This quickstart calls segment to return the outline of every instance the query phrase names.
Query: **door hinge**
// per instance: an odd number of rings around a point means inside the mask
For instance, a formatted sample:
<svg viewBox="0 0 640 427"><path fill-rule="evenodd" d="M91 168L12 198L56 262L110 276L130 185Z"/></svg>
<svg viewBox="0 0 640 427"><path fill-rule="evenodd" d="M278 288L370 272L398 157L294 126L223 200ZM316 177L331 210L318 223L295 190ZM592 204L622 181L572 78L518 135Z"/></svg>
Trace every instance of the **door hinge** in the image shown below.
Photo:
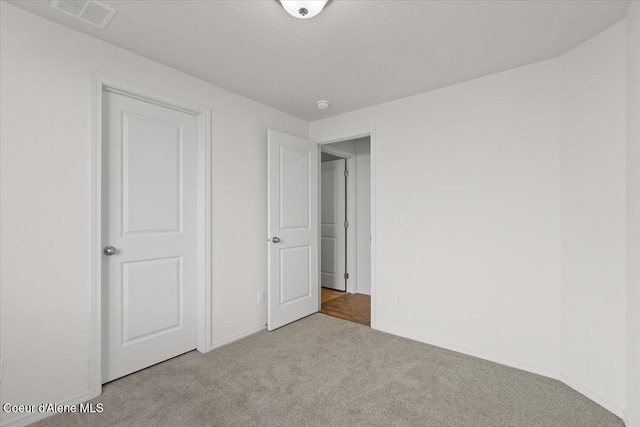
<svg viewBox="0 0 640 427"><path fill-rule="evenodd" d="M344 279L349 279L349 273L344 273Z"/></svg>
<svg viewBox="0 0 640 427"><path fill-rule="evenodd" d="M348 228L349 227L349 223L350 222L346 221L344 223L344 228Z"/></svg>
<svg viewBox="0 0 640 427"><path fill-rule="evenodd" d="M349 176L349 171L347 170L344 171L344 176L347 177Z"/></svg>

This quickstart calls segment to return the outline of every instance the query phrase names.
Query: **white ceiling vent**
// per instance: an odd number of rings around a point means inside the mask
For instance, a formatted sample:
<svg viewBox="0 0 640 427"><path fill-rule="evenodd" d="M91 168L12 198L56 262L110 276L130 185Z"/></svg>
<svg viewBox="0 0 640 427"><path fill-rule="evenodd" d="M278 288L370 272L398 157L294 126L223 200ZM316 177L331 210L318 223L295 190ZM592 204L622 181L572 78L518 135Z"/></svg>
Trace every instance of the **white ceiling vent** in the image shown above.
<svg viewBox="0 0 640 427"><path fill-rule="evenodd" d="M50 7L77 18L83 21L103 29L111 19L116 12L116 10L97 1L91 0L51 0Z"/></svg>

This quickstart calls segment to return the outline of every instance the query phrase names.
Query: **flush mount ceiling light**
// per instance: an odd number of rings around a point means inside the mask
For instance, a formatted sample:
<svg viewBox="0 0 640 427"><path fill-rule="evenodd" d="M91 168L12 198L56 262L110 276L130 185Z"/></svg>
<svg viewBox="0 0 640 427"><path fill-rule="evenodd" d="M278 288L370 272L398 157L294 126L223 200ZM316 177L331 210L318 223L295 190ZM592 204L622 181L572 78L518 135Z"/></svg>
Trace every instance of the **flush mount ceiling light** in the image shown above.
<svg viewBox="0 0 640 427"><path fill-rule="evenodd" d="M288 13L293 16L300 19L309 19L319 14L329 2L331 0L279 0L279 2Z"/></svg>
<svg viewBox="0 0 640 427"><path fill-rule="evenodd" d="M319 109L322 110L327 109L329 106L329 101L325 100L318 100L316 104Z"/></svg>

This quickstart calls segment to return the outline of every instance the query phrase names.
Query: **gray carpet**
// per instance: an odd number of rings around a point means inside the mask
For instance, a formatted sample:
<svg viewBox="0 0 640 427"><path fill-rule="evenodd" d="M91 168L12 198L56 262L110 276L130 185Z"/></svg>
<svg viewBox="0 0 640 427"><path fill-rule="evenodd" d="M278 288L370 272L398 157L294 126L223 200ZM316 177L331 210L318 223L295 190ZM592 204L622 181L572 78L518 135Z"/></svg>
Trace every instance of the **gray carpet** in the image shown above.
<svg viewBox="0 0 640 427"><path fill-rule="evenodd" d="M264 331L204 355L192 352L105 385L101 396L93 401L104 403L103 414L59 414L41 421L38 426L296 426L523 426L603 427L624 425L619 418L558 381L373 330L368 327L320 314L316 314L272 332Z"/></svg>

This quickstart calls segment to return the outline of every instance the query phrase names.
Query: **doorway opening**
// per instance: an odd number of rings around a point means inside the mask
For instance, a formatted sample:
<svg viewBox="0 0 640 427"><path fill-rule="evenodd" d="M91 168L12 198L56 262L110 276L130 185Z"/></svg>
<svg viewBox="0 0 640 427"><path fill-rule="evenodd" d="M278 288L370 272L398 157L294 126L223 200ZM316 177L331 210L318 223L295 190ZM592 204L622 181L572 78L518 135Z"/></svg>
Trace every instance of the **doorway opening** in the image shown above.
<svg viewBox="0 0 640 427"><path fill-rule="evenodd" d="M370 136L357 138L321 145L320 214L320 258L321 312L328 315L370 326L371 322L371 147Z"/></svg>

